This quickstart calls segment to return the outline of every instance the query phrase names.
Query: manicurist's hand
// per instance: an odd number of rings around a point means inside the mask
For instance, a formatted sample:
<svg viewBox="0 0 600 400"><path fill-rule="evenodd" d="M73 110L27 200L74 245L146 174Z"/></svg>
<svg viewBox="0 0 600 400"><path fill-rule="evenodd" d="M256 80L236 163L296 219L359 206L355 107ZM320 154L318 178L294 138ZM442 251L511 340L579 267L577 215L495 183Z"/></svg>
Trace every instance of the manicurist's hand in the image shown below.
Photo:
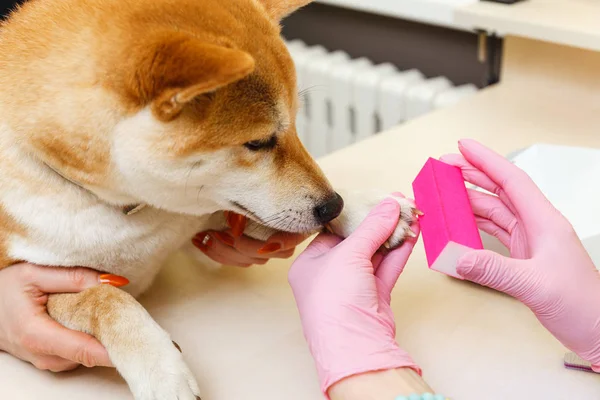
<svg viewBox="0 0 600 400"><path fill-rule="evenodd" d="M0 270L0 349L32 364L41 370L62 371L71 370L82 364L88 367L99 366L113 366L105 349L95 338L86 334L68 329L56 322L47 314L46 305L49 293L79 292L99 284L111 283L117 286L124 284L123 278L110 275L103 275L90 269L80 268L60 268L42 267L29 264L17 264Z"/></svg>
<svg viewBox="0 0 600 400"><path fill-rule="evenodd" d="M546 198L526 173L499 155L475 141L465 140L459 143L460 155L443 156L441 160L461 168L465 180L487 190L495 195L486 194L473 190L469 190L470 200L480 229L496 237L510 250L511 259L489 251L472 251L459 260L457 271L462 277L477 283L506 293L521 301L532 310L542 324L563 344L584 359L592 363L595 370L600 373L600 275L569 222Z"/></svg>
<svg viewBox="0 0 600 400"><path fill-rule="evenodd" d="M395 339L395 321L390 305L391 292L412 251L415 242L413 238L399 248L386 255L377 252L396 228L400 211L398 203L392 199L386 200L374 209L358 229L346 241L329 234L320 234L295 261L288 274L301 318L304 334L315 361L323 392L333 399L376 398L394 398L399 395L426 391L427 387L420 378L420 369L406 352L400 348ZM418 234L419 226L415 224L412 229Z"/></svg>

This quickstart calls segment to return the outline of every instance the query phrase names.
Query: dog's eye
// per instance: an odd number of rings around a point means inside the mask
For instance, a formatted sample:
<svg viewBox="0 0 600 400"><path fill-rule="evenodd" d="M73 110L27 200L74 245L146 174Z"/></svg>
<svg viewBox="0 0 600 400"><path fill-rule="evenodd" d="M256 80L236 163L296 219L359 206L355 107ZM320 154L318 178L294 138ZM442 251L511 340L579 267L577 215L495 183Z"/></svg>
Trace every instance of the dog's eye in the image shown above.
<svg viewBox="0 0 600 400"><path fill-rule="evenodd" d="M269 138L264 140L257 140L248 142L243 145L248 149L252 151L269 150L275 147L277 143L277 139L276 135L274 135Z"/></svg>

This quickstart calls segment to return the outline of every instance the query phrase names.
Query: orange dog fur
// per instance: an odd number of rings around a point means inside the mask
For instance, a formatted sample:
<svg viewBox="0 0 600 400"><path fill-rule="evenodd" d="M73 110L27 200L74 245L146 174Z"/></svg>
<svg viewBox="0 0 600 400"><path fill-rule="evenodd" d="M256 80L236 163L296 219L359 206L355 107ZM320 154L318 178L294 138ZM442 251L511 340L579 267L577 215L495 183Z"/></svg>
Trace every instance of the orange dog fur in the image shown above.
<svg viewBox="0 0 600 400"><path fill-rule="evenodd" d="M94 335L106 347L112 361L131 388L136 400L188 400L200 395L197 383L167 334L134 298L148 288L165 258L188 242L195 232L224 226L223 209L249 215L253 221L246 231L262 239L276 230L307 233L317 231L327 223L337 233L346 237L385 194L347 194L343 213L341 200L295 134L294 120L299 105L293 63L280 35L279 20L310 0L30 0L10 16L0 29L0 249L0 269L21 261L63 267L84 266L127 277L131 282L126 291L103 285L78 294L50 295L48 313L65 326ZM414 210L408 202L400 198L403 216L389 244L398 245L409 233ZM122 212L138 205L146 206L133 216Z"/></svg>

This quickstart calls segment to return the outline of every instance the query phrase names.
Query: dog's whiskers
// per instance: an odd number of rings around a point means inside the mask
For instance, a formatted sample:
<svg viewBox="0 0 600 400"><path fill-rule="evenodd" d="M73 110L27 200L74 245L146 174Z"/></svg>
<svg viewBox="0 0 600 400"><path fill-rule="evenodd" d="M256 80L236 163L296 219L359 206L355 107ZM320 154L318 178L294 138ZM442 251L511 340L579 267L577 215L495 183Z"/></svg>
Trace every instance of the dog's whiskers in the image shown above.
<svg viewBox="0 0 600 400"><path fill-rule="evenodd" d="M300 98L304 98L307 94L313 91L315 90L313 89L321 89L326 88L326 85L314 85L303 89L298 92L298 94Z"/></svg>
<svg viewBox="0 0 600 400"><path fill-rule="evenodd" d="M184 196L187 196L187 193L188 185L192 170L193 170L193 165L188 171L185 183L184 192Z"/></svg>
<svg viewBox="0 0 600 400"><path fill-rule="evenodd" d="M293 210L285 210L278 212L261 219L261 221L246 232L249 234L255 233L264 227L285 232L306 233L310 233L316 231L301 219L301 215L294 215ZM252 216L246 212L240 213L240 214L248 217Z"/></svg>
<svg viewBox="0 0 600 400"><path fill-rule="evenodd" d="M201 185L203 186L200 186L197 192L197 203L200 203L200 199L199 199L201 191L202 191L205 186L206 185Z"/></svg>

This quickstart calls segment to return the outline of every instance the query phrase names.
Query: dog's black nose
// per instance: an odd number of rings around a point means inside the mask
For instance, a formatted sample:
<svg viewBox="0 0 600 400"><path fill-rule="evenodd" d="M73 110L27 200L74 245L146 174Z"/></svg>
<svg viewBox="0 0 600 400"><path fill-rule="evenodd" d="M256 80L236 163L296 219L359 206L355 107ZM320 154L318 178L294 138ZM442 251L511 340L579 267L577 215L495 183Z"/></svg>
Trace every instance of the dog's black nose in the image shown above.
<svg viewBox="0 0 600 400"><path fill-rule="evenodd" d="M344 203L342 198L339 194L335 193L335 195L321 204L314 208L314 214L318 222L322 224L326 224L334 219L339 216L344 206Z"/></svg>

